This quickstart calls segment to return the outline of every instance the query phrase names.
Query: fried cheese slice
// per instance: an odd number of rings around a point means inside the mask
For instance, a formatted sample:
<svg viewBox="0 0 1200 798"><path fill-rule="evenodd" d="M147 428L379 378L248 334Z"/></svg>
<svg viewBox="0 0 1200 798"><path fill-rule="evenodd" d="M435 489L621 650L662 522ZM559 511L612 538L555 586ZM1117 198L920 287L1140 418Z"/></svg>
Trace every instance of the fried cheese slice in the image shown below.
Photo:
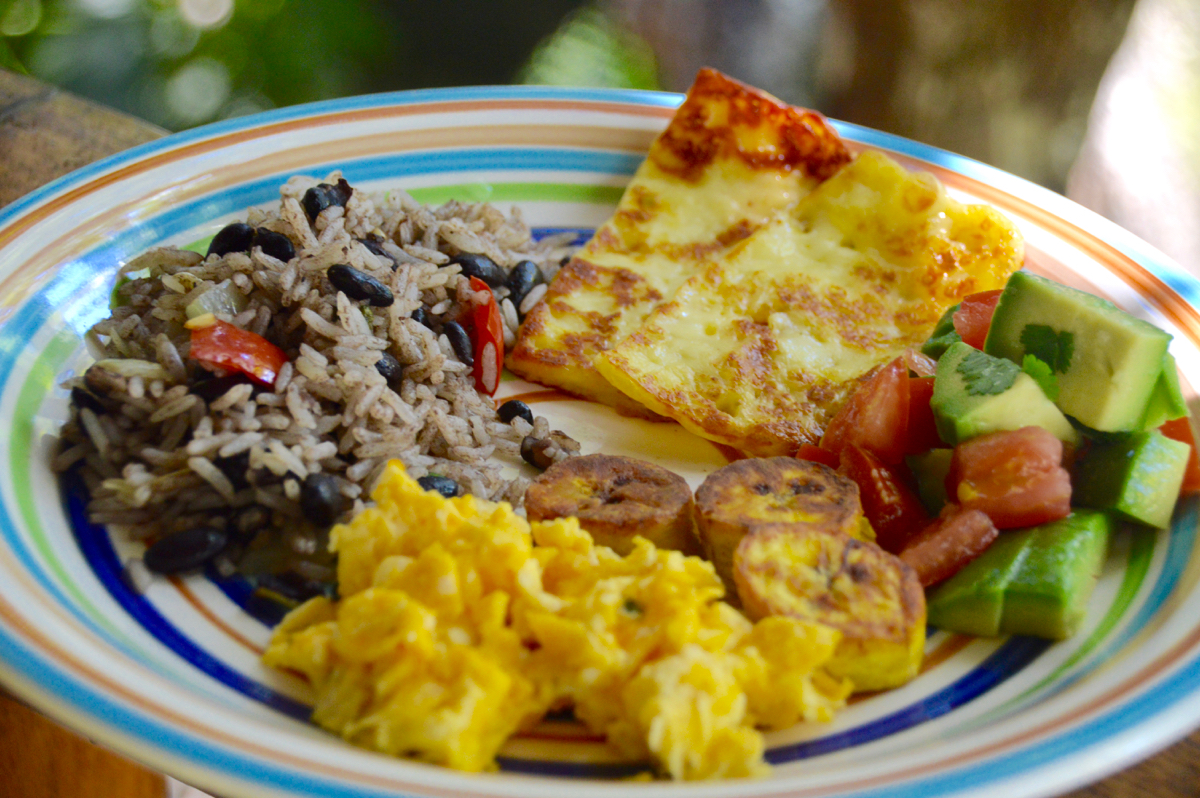
<svg viewBox="0 0 1200 798"><path fill-rule="evenodd" d="M630 182L614 215L550 283L545 299L525 319L507 365L516 374L637 415L648 415L645 409L599 376L593 365L594 358L635 330L657 305L671 298L682 283L715 257L752 234L780 210L788 208L851 159L842 141L819 114L786 105L768 94L739 83L713 70L703 69L669 125L652 143L647 157Z"/></svg>
<svg viewBox="0 0 1200 798"><path fill-rule="evenodd" d="M827 423L864 374L924 341L941 313L967 294L1001 287L1023 261L1023 240L1012 222L989 206L965 205L951 198L932 174L910 172L881 153L867 152L796 204L685 282L671 301L658 307L638 330L597 358L597 370L616 388L653 411L673 419L697 434L756 456L792 454L800 443L817 444Z"/></svg>

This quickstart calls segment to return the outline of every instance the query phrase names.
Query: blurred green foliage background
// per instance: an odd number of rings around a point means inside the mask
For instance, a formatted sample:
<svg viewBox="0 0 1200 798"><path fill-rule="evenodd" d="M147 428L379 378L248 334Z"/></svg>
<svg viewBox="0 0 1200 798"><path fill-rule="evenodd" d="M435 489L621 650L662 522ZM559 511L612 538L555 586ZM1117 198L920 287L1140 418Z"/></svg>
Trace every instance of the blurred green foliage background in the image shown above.
<svg viewBox="0 0 1200 798"><path fill-rule="evenodd" d="M575 0L539 0L451 3L362 0L0 0L0 64L175 130L274 107L369 92L438 86L527 82L656 87L654 61L648 47L597 9Z"/></svg>
<svg viewBox="0 0 1200 798"><path fill-rule="evenodd" d="M213 0L0 0L0 64L174 130L261 110L309 101L389 90L514 82L686 90L699 66L710 65L792 102L844 119L963 153L1062 191L1086 130L1089 110L1102 74L1127 27L1133 0L770 0Z"/></svg>

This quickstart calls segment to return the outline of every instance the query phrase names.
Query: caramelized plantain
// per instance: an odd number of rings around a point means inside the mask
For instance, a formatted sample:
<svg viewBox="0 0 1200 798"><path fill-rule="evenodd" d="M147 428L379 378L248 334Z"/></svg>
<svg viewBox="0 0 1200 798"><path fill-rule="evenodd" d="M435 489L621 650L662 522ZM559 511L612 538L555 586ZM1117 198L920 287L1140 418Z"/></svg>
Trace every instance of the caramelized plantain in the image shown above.
<svg viewBox="0 0 1200 798"><path fill-rule="evenodd" d="M733 556L736 588L746 613L752 620L775 614L824 624L842 632L842 639L826 667L830 674L852 680L856 691L880 690L900 686L918 675L923 655L926 623L925 595L914 569L873 543L856 540L831 531L790 524L761 526L742 539Z"/></svg>
<svg viewBox="0 0 1200 798"><path fill-rule="evenodd" d="M747 532L764 524L793 523L869 540L873 538L873 533L863 517L857 484L822 464L785 457L738 460L709 475L696 492L697 531L706 556L711 562L733 595L733 552Z"/></svg>
<svg viewBox="0 0 1200 798"><path fill-rule="evenodd" d="M660 548L678 550L688 554L699 554L699 548L693 528L693 502L691 490L683 478L657 465L625 457L594 454L569 458L553 465L531 483L525 494L525 509L531 522L575 515L596 542L624 555L632 550L634 536L644 537Z"/></svg>

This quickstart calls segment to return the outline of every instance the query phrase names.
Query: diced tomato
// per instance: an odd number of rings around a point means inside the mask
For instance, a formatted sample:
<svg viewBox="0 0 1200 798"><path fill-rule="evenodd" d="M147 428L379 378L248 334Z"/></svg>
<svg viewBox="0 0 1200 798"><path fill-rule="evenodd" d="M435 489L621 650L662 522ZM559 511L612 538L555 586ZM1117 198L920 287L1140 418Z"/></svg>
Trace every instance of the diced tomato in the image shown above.
<svg viewBox="0 0 1200 798"><path fill-rule="evenodd" d="M936 371L936 360L918 351L911 349L906 349L902 357L903 357L908 368L918 377L933 377Z"/></svg>
<svg viewBox="0 0 1200 798"><path fill-rule="evenodd" d="M880 368L860 385L829 423L820 443L821 448L839 455L849 445L855 445L867 450L885 462L893 464L901 462L905 453L903 435L899 433L908 427L909 381L908 369L901 357Z"/></svg>
<svg viewBox="0 0 1200 798"><path fill-rule="evenodd" d="M1062 467L1063 447L1061 442L1044 428L1031 426L1012 431L996 432L974 438L961 444L955 449L946 483L948 498L966 509L978 509L987 514L999 529L1032 526L1065 517L1070 513L1071 484L1068 472Z"/></svg>
<svg viewBox="0 0 1200 798"><path fill-rule="evenodd" d="M495 394L498 388L503 367L504 350L503 329L500 311L494 296L488 284L476 277L470 277L470 285L474 292L486 292L488 301L474 305L471 316L474 353L473 374L476 388L490 396Z"/></svg>
<svg viewBox="0 0 1200 798"><path fill-rule="evenodd" d="M927 587L952 576L973 559L983 553L999 535L999 530L986 514L978 510L967 510L955 505L948 505L941 516L909 542L898 557L914 568L923 587Z"/></svg>
<svg viewBox="0 0 1200 798"><path fill-rule="evenodd" d="M852 443L842 451L839 471L858 484L864 514L876 533L876 541L883 549L892 553L899 553L909 540L929 523L929 517L919 499L897 470L886 465L868 451Z"/></svg>
<svg viewBox="0 0 1200 798"><path fill-rule="evenodd" d="M278 347L256 334L216 319L213 324L192 329L191 336L190 356L206 366L241 372L264 386L272 386L280 369L287 360L285 353Z"/></svg>
<svg viewBox="0 0 1200 798"><path fill-rule="evenodd" d="M1196 446L1189 418L1186 417L1167 422L1158 429L1162 434L1170 439L1188 444L1191 449L1181 489L1182 495L1200 492L1200 458L1197 454Z"/></svg>
<svg viewBox="0 0 1200 798"><path fill-rule="evenodd" d="M978 349L982 350L995 308L1002 293L1001 289L970 294L963 299L958 310L952 315L954 327L964 342Z"/></svg>
<svg viewBox="0 0 1200 798"><path fill-rule="evenodd" d="M797 459L810 461L820 463L835 469L838 467L839 461L838 455L832 452L810 444L801 444L793 456Z"/></svg>
<svg viewBox="0 0 1200 798"><path fill-rule="evenodd" d="M930 405L934 384L934 377L909 378L909 408L907 429L904 438L904 449L906 454L916 454L945 446L938 433L934 414Z"/></svg>

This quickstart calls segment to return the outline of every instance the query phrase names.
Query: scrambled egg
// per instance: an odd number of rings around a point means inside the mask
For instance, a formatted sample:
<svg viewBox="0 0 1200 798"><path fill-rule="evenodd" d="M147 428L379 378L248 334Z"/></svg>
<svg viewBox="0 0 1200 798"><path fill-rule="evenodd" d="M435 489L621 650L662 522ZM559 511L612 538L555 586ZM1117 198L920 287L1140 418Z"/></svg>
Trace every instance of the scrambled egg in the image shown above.
<svg viewBox="0 0 1200 798"><path fill-rule="evenodd" d="M338 553L339 602L316 597L290 613L277 629L264 658L266 664L302 673L316 690L313 720L355 744L471 771L493 768L497 750L509 736L533 725L549 710L572 705L577 718L628 756L652 760L661 771L675 779L747 776L764 773L762 729L784 728L801 720L829 720L851 691L851 682L830 677L822 668L840 642L841 633L827 626L785 617L767 617L754 624L722 601L723 587L709 562L657 548L640 537L626 557L595 544L573 517L530 524L507 506L468 497L449 499L423 490L393 461L372 495L377 504L332 531L331 548Z"/></svg>

